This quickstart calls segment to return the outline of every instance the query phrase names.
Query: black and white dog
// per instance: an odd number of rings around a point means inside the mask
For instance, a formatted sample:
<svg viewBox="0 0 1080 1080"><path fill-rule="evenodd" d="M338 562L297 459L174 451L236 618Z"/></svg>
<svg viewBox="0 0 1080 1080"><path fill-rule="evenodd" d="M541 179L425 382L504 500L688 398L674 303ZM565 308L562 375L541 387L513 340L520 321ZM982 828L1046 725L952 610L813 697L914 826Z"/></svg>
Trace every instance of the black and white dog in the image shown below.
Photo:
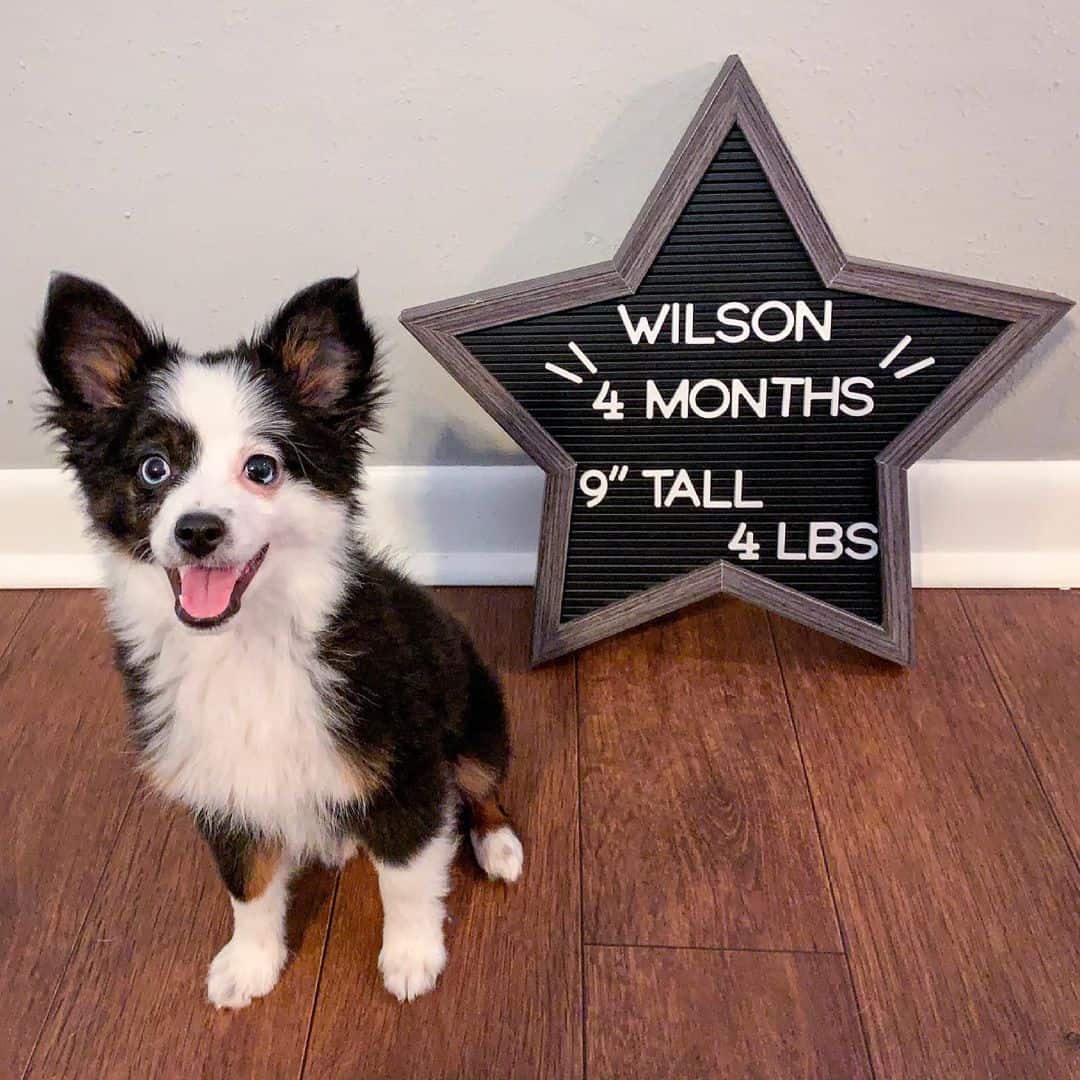
<svg viewBox="0 0 1080 1080"><path fill-rule="evenodd" d="M108 611L130 703L134 741L155 787L192 810L231 895L235 931L210 965L207 993L215 1006L239 1008L274 988L286 960L285 920L290 874L308 860L341 864L362 845L375 863L385 917L379 967L388 991L405 1001L432 989L446 962L442 922L462 803L469 815L471 842L481 867L492 878L514 882L522 872L523 849L496 798L510 755L501 691L459 625L357 542L359 470L380 390L374 343L352 279L327 279L295 295L255 338L221 352L192 357L139 322L117 298L96 283L65 275L52 279L38 342L39 360L52 391L47 417L79 482L92 528L106 552Z"/></svg>

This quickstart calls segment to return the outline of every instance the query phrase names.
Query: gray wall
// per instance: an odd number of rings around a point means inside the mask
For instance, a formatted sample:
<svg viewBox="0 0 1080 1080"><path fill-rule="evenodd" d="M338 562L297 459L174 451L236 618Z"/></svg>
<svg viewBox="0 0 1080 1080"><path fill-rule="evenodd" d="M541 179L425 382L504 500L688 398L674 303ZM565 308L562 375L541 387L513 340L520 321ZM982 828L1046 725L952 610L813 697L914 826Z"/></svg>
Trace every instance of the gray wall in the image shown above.
<svg viewBox="0 0 1080 1080"><path fill-rule="evenodd" d="M384 2L380 0L234 5L127 0L105 4L65 1L6 12L3 43L4 220L0 299L0 466L49 465L52 451L33 425L38 386L29 342L50 269L66 268L101 280L194 351L231 341L309 279L358 270L366 305L384 337L396 395L376 455L384 463L468 463L518 460L516 448L396 325L400 307L605 258L613 252L727 52L741 53L846 250L853 253L1080 296L1080 5L1075 0L878 3L865 0L741 2ZM1028 372L938 444L937 456L984 458L1080 457L1080 335L1075 314L1036 351Z"/></svg>

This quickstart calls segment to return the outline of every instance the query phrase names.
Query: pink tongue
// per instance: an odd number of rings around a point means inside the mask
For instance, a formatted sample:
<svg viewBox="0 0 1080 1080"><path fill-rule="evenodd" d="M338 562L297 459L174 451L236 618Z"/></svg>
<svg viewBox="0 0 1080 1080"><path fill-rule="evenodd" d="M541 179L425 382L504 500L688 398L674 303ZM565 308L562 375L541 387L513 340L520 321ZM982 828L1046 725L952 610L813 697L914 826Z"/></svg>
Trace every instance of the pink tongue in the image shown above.
<svg viewBox="0 0 1080 1080"><path fill-rule="evenodd" d="M181 579L180 605L188 615L196 619L207 619L219 616L228 608L234 587L239 576L240 568L217 568L188 567L180 569Z"/></svg>

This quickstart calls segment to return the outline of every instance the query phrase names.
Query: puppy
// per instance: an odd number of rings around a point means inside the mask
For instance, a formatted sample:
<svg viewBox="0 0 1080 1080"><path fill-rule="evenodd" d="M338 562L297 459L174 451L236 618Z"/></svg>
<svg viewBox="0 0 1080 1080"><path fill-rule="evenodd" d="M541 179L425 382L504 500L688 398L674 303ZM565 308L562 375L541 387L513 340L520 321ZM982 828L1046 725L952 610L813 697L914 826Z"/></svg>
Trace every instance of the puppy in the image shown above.
<svg viewBox="0 0 1080 1080"><path fill-rule="evenodd" d="M357 540L359 470L380 393L375 341L363 316L354 279L327 279L297 294L250 340L224 351L194 357L148 328L103 286L64 274L51 281L38 342L39 362L52 390L46 416L78 481L92 528L107 558L107 612L129 701L133 739L145 770L159 791L189 808L215 859L235 913L233 936L210 965L206 993L216 1007L240 1008L273 989L286 961L285 922L290 875L309 860L340 865L362 846L376 866L384 916L380 969L386 989L403 1001L432 990L446 962L442 924L462 802L470 818L474 855L489 877L511 882L521 875L524 851L496 797L509 760L509 742L500 688L457 623Z"/></svg>

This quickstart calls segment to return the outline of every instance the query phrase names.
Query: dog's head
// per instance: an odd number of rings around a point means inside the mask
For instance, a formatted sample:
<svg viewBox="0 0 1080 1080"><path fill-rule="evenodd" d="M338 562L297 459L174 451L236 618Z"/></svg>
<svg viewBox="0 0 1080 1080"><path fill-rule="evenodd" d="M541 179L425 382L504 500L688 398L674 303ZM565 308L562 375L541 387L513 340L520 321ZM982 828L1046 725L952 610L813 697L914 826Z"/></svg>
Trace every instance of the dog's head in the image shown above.
<svg viewBox="0 0 1080 1080"><path fill-rule="evenodd" d="M46 422L59 434L67 464L74 470L86 500L94 532L123 558L157 566L172 585L177 618L199 630L220 626L238 614L245 591L273 591L296 568L336 556L353 521L360 460L377 401L379 385L373 336L363 317L354 279L327 279L295 295L254 338L226 351L193 357L143 325L113 294L93 282L62 274L52 280L37 346L40 363L52 391Z"/></svg>

